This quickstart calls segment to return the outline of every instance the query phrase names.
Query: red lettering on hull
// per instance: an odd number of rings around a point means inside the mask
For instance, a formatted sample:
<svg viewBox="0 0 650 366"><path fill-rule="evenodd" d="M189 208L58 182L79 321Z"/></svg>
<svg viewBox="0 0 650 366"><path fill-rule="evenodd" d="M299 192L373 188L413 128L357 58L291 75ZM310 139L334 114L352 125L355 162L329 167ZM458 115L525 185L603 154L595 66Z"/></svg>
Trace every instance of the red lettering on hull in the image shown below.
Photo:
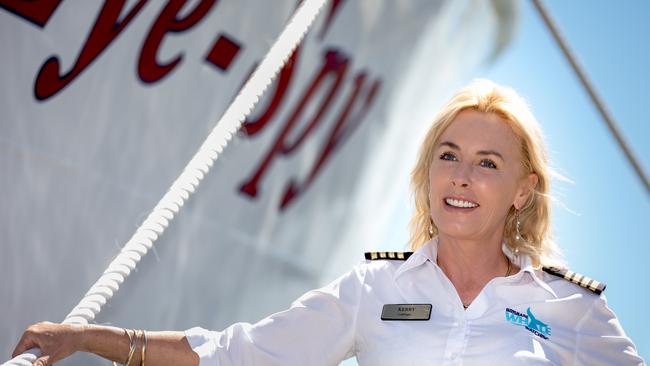
<svg viewBox="0 0 650 366"><path fill-rule="evenodd" d="M298 184L295 180L291 180L286 189L280 205L281 209L286 208L291 202L311 185L314 179L324 166L327 161L332 155L353 132L361 123L378 92L380 87L380 81L376 80L367 88L365 98L356 113L352 114L352 109L356 107L360 96L360 92L366 80L366 73L361 73L355 79L355 84L354 89L350 95L346 104L332 129L328 139L320 154L306 179L302 184Z"/></svg>
<svg viewBox="0 0 650 366"><path fill-rule="evenodd" d="M37 100L44 100L54 95L62 90L91 64L130 23L140 11L148 0L139 0L137 4L129 11L122 21L118 22L118 18L125 4L125 0L115 0L113 1L106 1L72 69L65 73L61 73L59 59L55 56L51 56L43 65L37 75L34 87L34 94Z"/></svg>
<svg viewBox="0 0 650 366"><path fill-rule="evenodd" d="M275 89L271 100L265 111L255 120L251 121L247 119L242 126L243 131L250 136L252 136L261 131L272 118L283 100L291 80L293 76L295 67L300 50L300 46L294 51L289 59L282 69L278 77L275 82Z"/></svg>
<svg viewBox="0 0 650 366"><path fill-rule="evenodd" d="M0 7L4 8L9 11L37 25L42 28L44 27L60 4L62 0L35 0L31 1L17 0L0 0Z"/></svg>
<svg viewBox="0 0 650 366"><path fill-rule="evenodd" d="M352 60L339 50L330 49L325 52L321 65L300 95L268 151L261 159L253 172L239 187L240 192L252 198L258 195L262 179L276 158L293 154L324 122L325 116L332 116L333 124L321 145L319 154L303 179L289 178L279 205L281 210L287 207L309 187L333 155L360 125L375 99L381 84L380 80L372 80L366 71L357 72L353 77L349 78ZM73 66L66 72L61 71L59 57L53 54L44 63L35 78L34 93L37 100L45 100L55 95L71 83L94 62L131 23L146 4L148 0L139 0L129 9L124 9L127 0L106 0L81 49ZM197 0L193 9L179 19L179 15L187 4L188 0L168 0L152 24L142 46L138 61L138 75L144 83L154 83L165 77L181 63L184 55L181 51L169 61L161 64L157 59L158 51L167 34L184 32L200 22L216 4L218 0ZM244 121L243 132L249 136L253 136L261 132L275 117L286 96L296 71L301 48L297 47L281 71L267 105L257 118ZM12 0L0 0L0 6L42 26L50 19L62 0L37 0L29 3ZM221 32L204 59L223 71L227 70L242 46ZM330 28L335 15L340 11L343 0L332 0L324 22L316 39L322 40ZM336 99L349 89L339 111L330 111ZM314 111L307 116L307 110Z"/></svg>
<svg viewBox="0 0 650 366"><path fill-rule="evenodd" d="M147 36L140 54L138 66L138 73L141 80L146 83L153 83L163 78L177 66L182 60L182 54L178 55L172 60L165 64L158 63L156 56L161 43L168 32L182 32L196 25L207 13L215 4L217 0L202 0L186 17L179 19L178 14L188 0L170 0L161 12L152 26Z"/></svg>
<svg viewBox="0 0 650 366"><path fill-rule="evenodd" d="M277 136L273 145L251 178L241 186L240 191L250 196L256 197L258 189L258 183L272 162L278 154L287 154L297 147L321 120L323 113L329 104L345 73L347 64L347 59L341 57L337 51L328 51L325 56L325 63L308 88L284 126L279 135ZM334 83L320 105L317 112L300 136L292 144L287 144L286 140L290 131L294 128L305 107L325 80L327 76L332 76L335 78Z"/></svg>
<svg viewBox="0 0 650 366"><path fill-rule="evenodd" d="M349 60L346 56L335 50L331 50L326 53L322 68L309 85L269 150L251 177L240 186L240 192L252 197L257 197L260 182L275 158L281 155L289 155L298 148L323 120L323 117L337 94L348 70ZM372 103L380 87L380 81L375 81L366 86L367 74L363 72L357 75L354 80L354 85L346 103L336 119L331 131L318 157L304 182L298 184L295 179L291 179L281 200L280 208L284 209L310 185L334 152L351 134L359 125ZM289 133L293 130L304 113L307 105L314 103L313 99L321 88L327 88L322 99L315 113L294 141L289 141ZM258 132L269 121L284 95L291 74L285 74L289 75L284 82L284 88L277 87L272 104L273 108L269 107L259 120L248 125L255 128L254 133ZM365 88L365 98L360 95ZM324 83L330 81L329 85Z"/></svg>
<svg viewBox="0 0 650 366"><path fill-rule="evenodd" d="M226 35L220 34L212 48L206 56L206 60L218 68L222 71L226 71L240 50L241 46L236 42Z"/></svg>

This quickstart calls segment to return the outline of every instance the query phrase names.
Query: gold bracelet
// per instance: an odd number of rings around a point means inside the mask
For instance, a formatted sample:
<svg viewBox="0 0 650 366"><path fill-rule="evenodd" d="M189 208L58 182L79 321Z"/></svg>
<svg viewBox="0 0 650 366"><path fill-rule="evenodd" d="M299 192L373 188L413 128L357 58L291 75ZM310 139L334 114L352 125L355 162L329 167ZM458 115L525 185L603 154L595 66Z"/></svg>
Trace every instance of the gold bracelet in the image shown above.
<svg viewBox="0 0 650 366"><path fill-rule="evenodd" d="M145 366L145 355L147 344L146 330L142 330L142 334L143 342L141 353L141 361L140 366Z"/></svg>
<svg viewBox="0 0 650 366"><path fill-rule="evenodd" d="M141 361L140 366L145 366L145 357L147 342L146 333L144 330L140 330L140 336L138 337L138 331L134 330L132 336L127 329L123 328L124 331L127 335L129 339L130 344L130 348L129 353L126 360L123 364L125 366L129 366L130 362L131 362L137 348L138 338L142 338ZM114 360L112 365L117 366L117 364Z"/></svg>
<svg viewBox="0 0 650 366"><path fill-rule="evenodd" d="M128 357L124 364L124 366L129 366L134 354L136 349L137 335L135 330L133 330L133 338L127 331L127 335L129 335L129 338L131 343L130 345L130 349Z"/></svg>
<svg viewBox="0 0 650 366"><path fill-rule="evenodd" d="M129 355L131 354L131 350L133 347L134 341L132 336L125 327L123 330L125 332L129 339L129 346L130 352L129 350ZM118 365L114 360L113 362L113 366L117 366ZM129 356L127 356L127 361L122 365L126 365L126 363L129 359Z"/></svg>

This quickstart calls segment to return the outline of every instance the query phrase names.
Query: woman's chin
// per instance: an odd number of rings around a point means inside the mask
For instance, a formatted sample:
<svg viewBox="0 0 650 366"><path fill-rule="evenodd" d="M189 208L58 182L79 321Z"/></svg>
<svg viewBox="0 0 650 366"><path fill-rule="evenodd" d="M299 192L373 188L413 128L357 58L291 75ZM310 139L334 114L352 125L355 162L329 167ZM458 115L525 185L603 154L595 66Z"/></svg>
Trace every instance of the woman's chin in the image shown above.
<svg viewBox="0 0 650 366"><path fill-rule="evenodd" d="M460 240L466 240L475 239L480 236L476 231L469 228L462 226L464 227L457 227L443 228L445 229L439 227L439 237L445 237Z"/></svg>

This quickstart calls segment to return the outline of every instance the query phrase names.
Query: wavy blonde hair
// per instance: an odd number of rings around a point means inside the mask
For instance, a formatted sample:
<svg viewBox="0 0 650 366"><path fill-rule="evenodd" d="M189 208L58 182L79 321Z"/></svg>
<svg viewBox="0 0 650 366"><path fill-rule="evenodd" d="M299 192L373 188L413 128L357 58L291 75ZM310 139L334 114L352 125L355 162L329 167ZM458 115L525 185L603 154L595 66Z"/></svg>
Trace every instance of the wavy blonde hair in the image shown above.
<svg viewBox="0 0 650 366"><path fill-rule="evenodd" d="M563 265L563 261L557 247L552 239L550 223L550 208L552 199L549 194L552 171L549 165L540 127L524 99L517 94L513 89L496 84L488 80L480 79L473 82L456 94L438 114L426 135L420 148L416 164L411 175L411 186L415 203L415 210L410 223L410 248L415 251L430 239L429 229L431 224L429 193L429 170L434 157L435 147L441 135L461 111L468 109L496 115L506 121L521 143L522 159L521 163L526 173L537 173L538 182L531 195L519 211L521 239L516 240L516 230L515 207L511 207L506 219L504 231L504 239L510 249L530 256L534 266ZM438 235L438 229L433 222L433 236Z"/></svg>

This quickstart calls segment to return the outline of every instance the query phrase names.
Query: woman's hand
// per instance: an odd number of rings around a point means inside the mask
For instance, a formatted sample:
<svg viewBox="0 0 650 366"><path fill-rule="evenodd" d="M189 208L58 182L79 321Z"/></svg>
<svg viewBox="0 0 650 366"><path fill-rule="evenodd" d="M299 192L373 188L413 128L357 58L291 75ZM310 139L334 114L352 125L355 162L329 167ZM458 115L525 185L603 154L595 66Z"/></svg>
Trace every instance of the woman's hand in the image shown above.
<svg viewBox="0 0 650 366"><path fill-rule="evenodd" d="M57 324L48 322L42 322L29 326L23 334L12 355L12 359L28 350L36 347L41 350L41 354L32 365L40 366L50 366L64 358L69 356L75 352L82 350L82 339L84 326L80 325Z"/></svg>

